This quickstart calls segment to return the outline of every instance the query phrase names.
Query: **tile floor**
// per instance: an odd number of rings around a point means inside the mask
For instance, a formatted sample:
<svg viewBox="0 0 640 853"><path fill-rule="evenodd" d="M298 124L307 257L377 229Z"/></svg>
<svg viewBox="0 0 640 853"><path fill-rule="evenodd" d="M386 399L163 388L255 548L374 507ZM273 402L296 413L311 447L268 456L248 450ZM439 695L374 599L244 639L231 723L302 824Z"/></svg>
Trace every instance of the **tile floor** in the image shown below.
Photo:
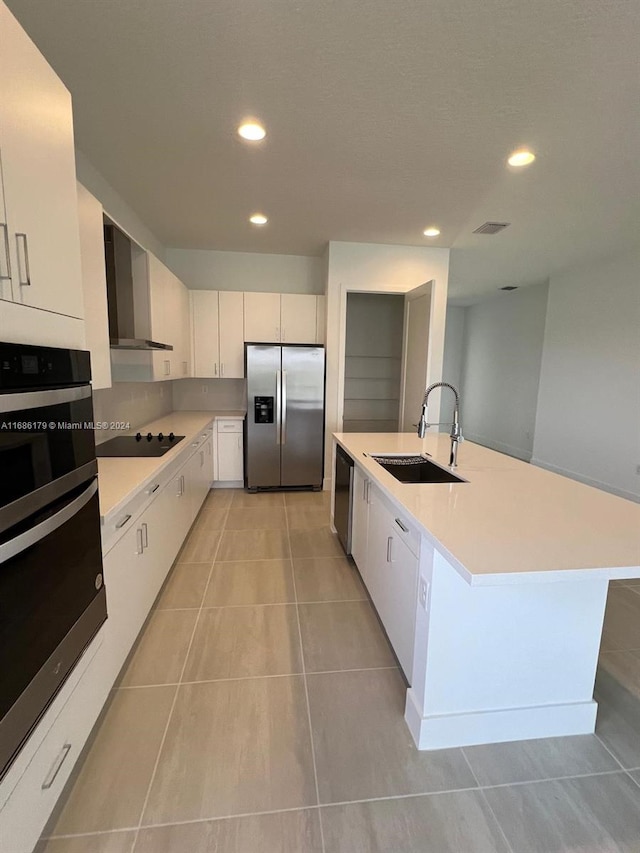
<svg viewBox="0 0 640 853"><path fill-rule="evenodd" d="M218 490L207 499L112 696L112 701L39 849L48 853L435 853L605 853L640 851L640 584L611 584L596 693L600 707L597 735L424 752L416 751L403 720L405 687L358 576L330 532L328 494L253 494Z"/></svg>

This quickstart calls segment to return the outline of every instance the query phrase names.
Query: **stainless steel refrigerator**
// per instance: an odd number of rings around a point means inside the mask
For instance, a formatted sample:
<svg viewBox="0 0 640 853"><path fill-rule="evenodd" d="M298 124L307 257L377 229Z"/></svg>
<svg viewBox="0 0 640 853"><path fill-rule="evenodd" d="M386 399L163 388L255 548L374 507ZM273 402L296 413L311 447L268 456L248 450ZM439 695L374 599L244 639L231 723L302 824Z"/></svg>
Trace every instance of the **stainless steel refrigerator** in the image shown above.
<svg viewBox="0 0 640 853"><path fill-rule="evenodd" d="M321 488L323 480L324 456L324 418L325 354L324 347L312 345L281 345L245 343L248 412L245 424L245 483L248 489L300 487Z"/></svg>

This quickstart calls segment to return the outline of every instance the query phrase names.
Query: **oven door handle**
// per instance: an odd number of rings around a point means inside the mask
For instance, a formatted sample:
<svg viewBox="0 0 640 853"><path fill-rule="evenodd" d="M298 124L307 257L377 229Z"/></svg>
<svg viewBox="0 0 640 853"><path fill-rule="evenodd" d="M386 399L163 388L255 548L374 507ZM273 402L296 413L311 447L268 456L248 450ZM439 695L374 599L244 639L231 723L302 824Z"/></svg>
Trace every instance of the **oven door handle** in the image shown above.
<svg viewBox="0 0 640 853"><path fill-rule="evenodd" d="M97 479L94 479L86 490L71 501L54 515L0 546L0 564L4 563L37 543L63 525L82 509L96 493L98 488Z"/></svg>
<svg viewBox="0 0 640 853"><path fill-rule="evenodd" d="M5 393L0 394L0 412L8 412L32 409L63 403L72 402L91 397L91 386L87 384L68 388L53 389L29 392Z"/></svg>

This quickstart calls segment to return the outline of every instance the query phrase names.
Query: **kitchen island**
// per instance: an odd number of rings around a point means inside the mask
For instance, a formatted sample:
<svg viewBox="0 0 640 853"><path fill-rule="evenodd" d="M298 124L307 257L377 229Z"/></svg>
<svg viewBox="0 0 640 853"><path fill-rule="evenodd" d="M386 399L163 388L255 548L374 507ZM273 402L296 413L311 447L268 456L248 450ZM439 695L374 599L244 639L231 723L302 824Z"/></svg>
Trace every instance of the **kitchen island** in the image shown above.
<svg viewBox="0 0 640 853"><path fill-rule="evenodd" d="M371 458L371 454L425 454L446 468L449 454L448 435L378 434L336 433L333 438L354 459L353 555L410 685L407 694L405 719L420 750L593 732L597 708L593 693L609 580L640 577L640 505L465 441L461 448L456 473L464 482L402 484Z"/></svg>

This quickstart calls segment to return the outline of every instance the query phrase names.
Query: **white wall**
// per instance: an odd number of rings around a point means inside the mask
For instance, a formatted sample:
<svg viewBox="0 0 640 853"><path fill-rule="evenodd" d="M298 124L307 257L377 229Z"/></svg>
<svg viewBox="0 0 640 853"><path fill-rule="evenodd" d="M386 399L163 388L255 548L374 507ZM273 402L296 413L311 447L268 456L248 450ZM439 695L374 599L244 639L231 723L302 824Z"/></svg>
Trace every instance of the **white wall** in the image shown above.
<svg viewBox="0 0 640 853"><path fill-rule="evenodd" d="M539 393L533 462L635 500L640 500L640 477L635 470L640 463L640 252L636 249L626 254L551 277Z"/></svg>
<svg viewBox="0 0 640 853"><path fill-rule="evenodd" d="M96 444L102 442L159 418L173 410L172 387L174 383L170 382L128 383L115 383L112 388L96 390L93 395L94 422L122 422L129 425L120 430L95 430Z"/></svg>
<svg viewBox="0 0 640 853"><path fill-rule="evenodd" d="M166 263L189 289L276 292L318 294L325 293L321 258L302 256L205 250L192 250L169 248L164 255Z"/></svg>
<svg viewBox="0 0 640 853"><path fill-rule="evenodd" d="M465 340L465 325L466 307L449 305L446 312L446 320L443 362L442 380L448 382L461 391ZM453 411L453 402L452 395L443 395L440 417L442 421L448 421L452 419Z"/></svg>
<svg viewBox="0 0 640 853"><path fill-rule="evenodd" d="M160 241L138 216L81 151L76 148L76 172L78 180L85 187L101 202L105 211L114 222L142 247L150 251L160 259L164 260L165 248Z"/></svg>
<svg viewBox="0 0 640 853"><path fill-rule="evenodd" d="M246 409L246 381L242 379L182 379L173 382L173 403L175 411L229 411Z"/></svg>
<svg viewBox="0 0 640 853"><path fill-rule="evenodd" d="M332 479L332 433L341 430L344 386L345 334L346 328L346 295L347 291L404 293L431 280L435 281L432 301L429 369L430 381L441 379L449 263L449 249L339 242L330 242L327 255L322 258L327 278L327 327L326 350L327 368L326 391L326 434L325 479Z"/></svg>
<svg viewBox="0 0 640 853"><path fill-rule="evenodd" d="M461 422L464 434L468 439L528 461L533 449L537 399L543 346L548 287L546 283L503 293L464 309L464 347L462 355Z"/></svg>

